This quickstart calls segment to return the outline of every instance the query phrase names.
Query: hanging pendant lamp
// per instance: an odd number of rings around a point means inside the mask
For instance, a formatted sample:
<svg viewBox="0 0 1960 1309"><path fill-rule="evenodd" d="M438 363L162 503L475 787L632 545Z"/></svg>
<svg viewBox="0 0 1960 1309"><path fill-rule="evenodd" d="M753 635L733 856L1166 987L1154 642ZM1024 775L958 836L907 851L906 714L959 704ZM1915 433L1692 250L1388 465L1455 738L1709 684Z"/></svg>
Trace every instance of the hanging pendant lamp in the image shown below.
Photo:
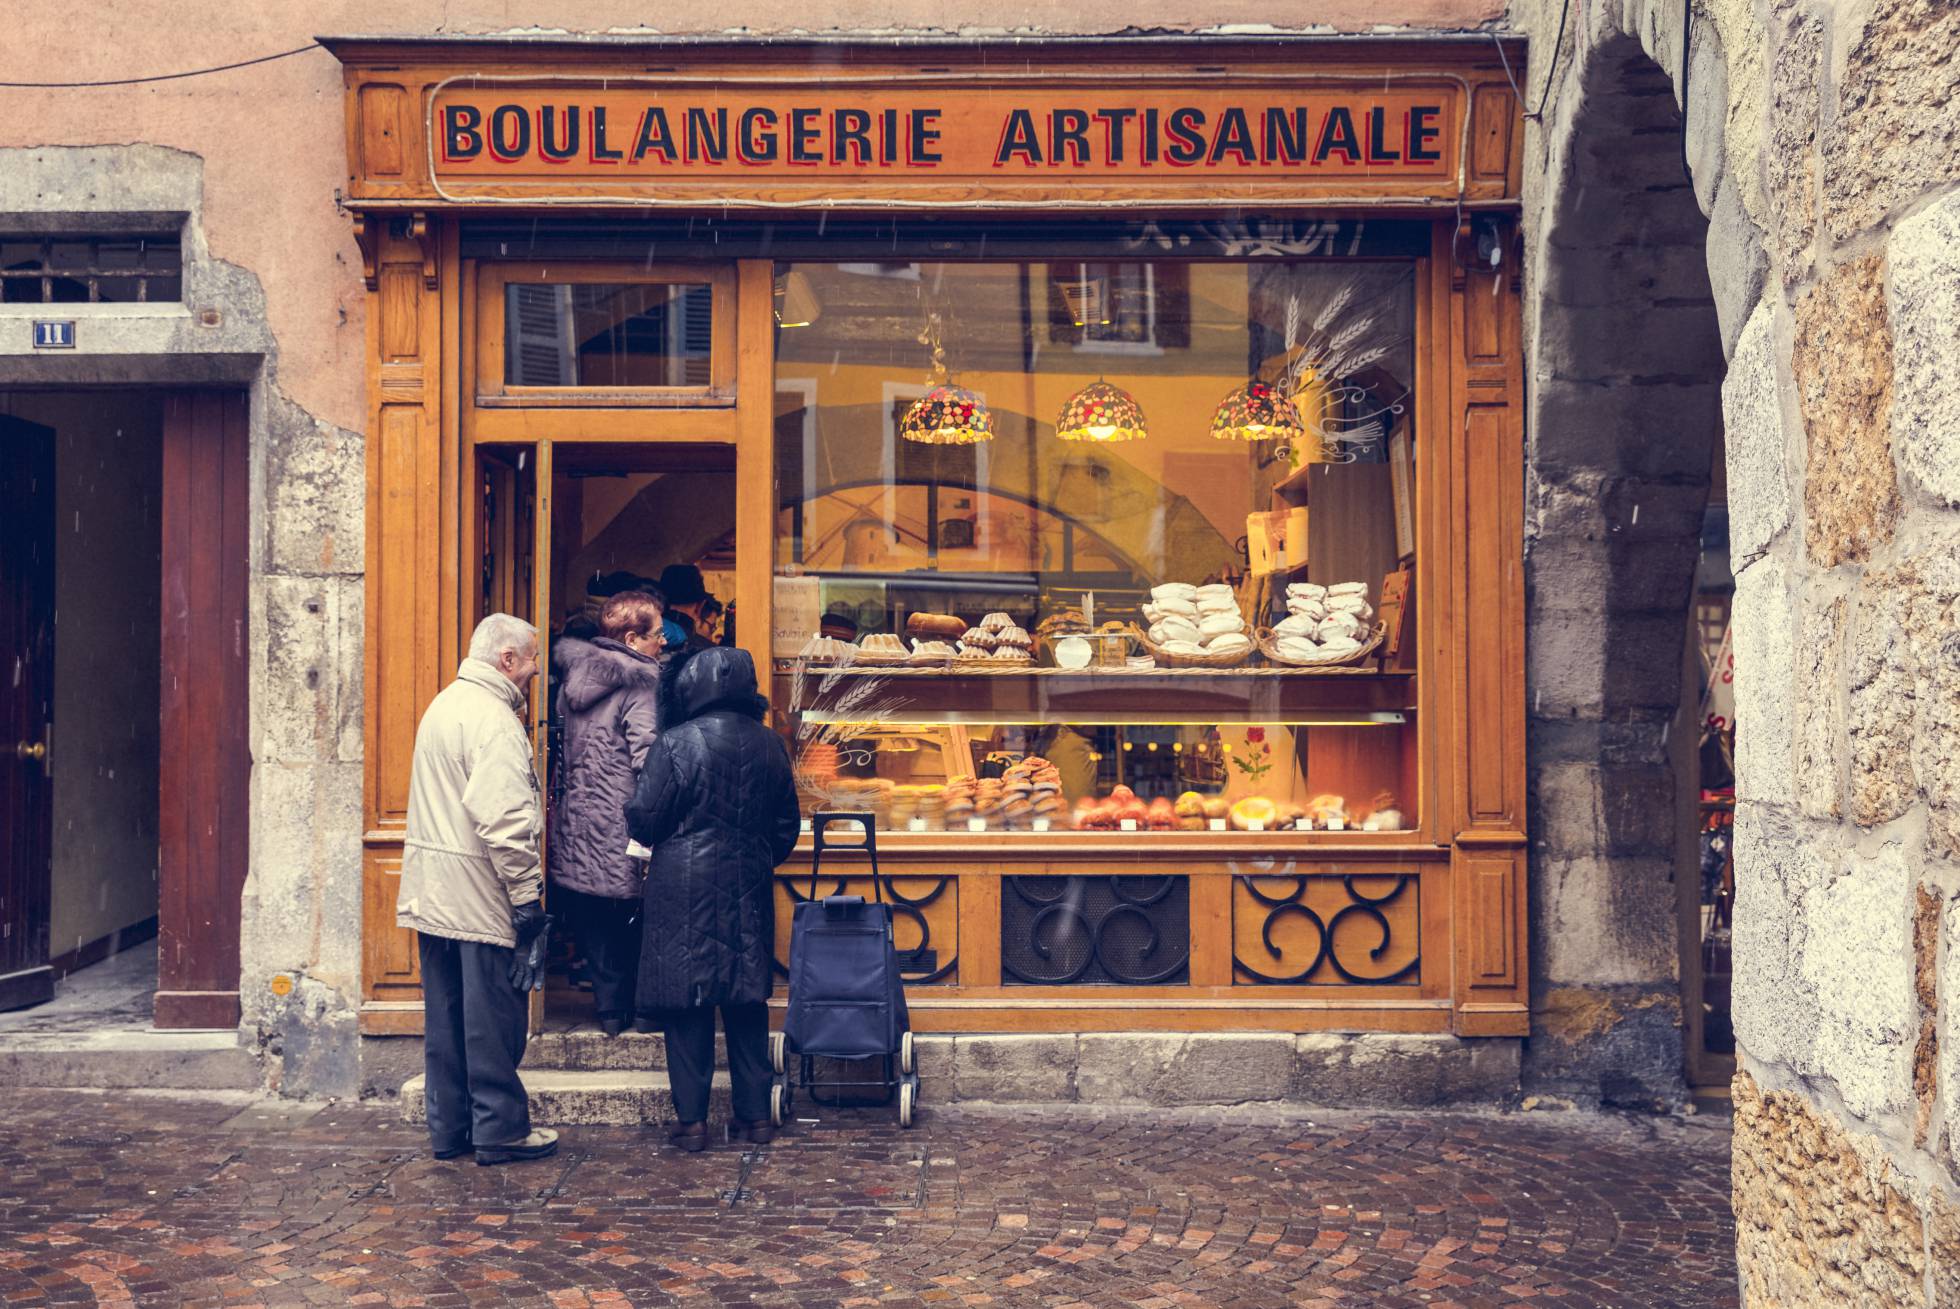
<svg viewBox="0 0 1960 1309"><path fill-rule="evenodd" d="M908 407L899 424L899 435L906 440L922 444L965 445L989 441L995 436L991 413L979 395L952 382L945 366L945 357L940 337L941 317L935 310L918 340L931 348L931 389Z"/></svg>
<svg viewBox="0 0 1960 1309"><path fill-rule="evenodd" d="M1303 440L1306 434L1292 401L1273 383L1254 379L1231 392L1220 404L1212 419L1211 435L1220 440L1260 441L1279 440L1291 443Z"/></svg>
<svg viewBox="0 0 1960 1309"><path fill-rule="evenodd" d="M1147 435L1146 421L1139 403L1124 390L1100 379L1078 391L1066 402L1056 422L1056 436L1061 440L1108 443L1145 439Z"/></svg>

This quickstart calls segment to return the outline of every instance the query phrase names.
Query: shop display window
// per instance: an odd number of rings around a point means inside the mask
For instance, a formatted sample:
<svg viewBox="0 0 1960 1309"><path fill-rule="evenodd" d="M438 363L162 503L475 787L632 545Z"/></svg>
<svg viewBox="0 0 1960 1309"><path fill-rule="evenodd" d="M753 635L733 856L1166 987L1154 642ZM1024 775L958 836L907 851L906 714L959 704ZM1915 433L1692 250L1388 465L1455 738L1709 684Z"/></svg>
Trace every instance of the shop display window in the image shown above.
<svg viewBox="0 0 1960 1309"><path fill-rule="evenodd" d="M774 703L797 765L804 810L871 810L882 828L900 832L1110 833L1414 832L1423 799L1414 604L1418 551L1415 497L1416 266L1412 260L779 263L776 271Z"/></svg>
<svg viewBox="0 0 1960 1309"><path fill-rule="evenodd" d="M543 387L684 387L708 385L711 356L713 307L712 288L705 284L603 283L512 283L505 287L505 380L508 385Z"/></svg>

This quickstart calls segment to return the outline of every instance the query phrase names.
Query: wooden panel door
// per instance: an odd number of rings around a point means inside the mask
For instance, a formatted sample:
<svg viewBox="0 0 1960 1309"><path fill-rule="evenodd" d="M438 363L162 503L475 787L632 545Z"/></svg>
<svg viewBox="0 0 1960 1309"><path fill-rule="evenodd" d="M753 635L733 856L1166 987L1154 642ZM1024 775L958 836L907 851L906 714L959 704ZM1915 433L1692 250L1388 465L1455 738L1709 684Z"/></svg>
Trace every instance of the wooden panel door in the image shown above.
<svg viewBox="0 0 1960 1309"><path fill-rule="evenodd" d="M5 650L8 665L0 679L0 1011L44 1003L52 997L53 979L48 956L51 902L52 787L49 773L53 678L54 558L54 431L45 427L0 415L0 504L8 507L0 519L0 650Z"/></svg>
<svg viewBox="0 0 1960 1309"><path fill-rule="evenodd" d="M159 961L155 1022L159 1028L228 1028L238 1023L242 894L248 864L248 754L247 613L249 486L247 397L243 392L201 391L166 395L163 420Z"/></svg>

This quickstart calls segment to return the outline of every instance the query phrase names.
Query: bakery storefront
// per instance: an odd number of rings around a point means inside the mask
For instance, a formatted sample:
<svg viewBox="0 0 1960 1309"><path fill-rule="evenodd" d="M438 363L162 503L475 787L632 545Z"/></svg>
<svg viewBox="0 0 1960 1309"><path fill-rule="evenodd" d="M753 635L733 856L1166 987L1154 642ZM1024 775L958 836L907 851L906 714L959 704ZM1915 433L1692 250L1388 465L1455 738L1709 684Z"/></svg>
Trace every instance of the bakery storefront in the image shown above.
<svg viewBox="0 0 1960 1309"><path fill-rule="evenodd" d="M364 1007L369 1034L420 1031L415 947L391 921L414 725L482 613L505 609L560 633L600 578L695 563L764 676L808 814L873 812L919 1031L1366 1030L1521 1036L1527 1027L1517 102L1495 43L1390 40L763 45L332 39L346 70L350 208L370 289ZM808 838L779 881L779 913L808 892ZM534 715L541 776L553 776L555 739L541 686ZM858 871L826 862L821 891L870 889ZM544 1004L574 1022L583 999L564 982Z"/></svg>

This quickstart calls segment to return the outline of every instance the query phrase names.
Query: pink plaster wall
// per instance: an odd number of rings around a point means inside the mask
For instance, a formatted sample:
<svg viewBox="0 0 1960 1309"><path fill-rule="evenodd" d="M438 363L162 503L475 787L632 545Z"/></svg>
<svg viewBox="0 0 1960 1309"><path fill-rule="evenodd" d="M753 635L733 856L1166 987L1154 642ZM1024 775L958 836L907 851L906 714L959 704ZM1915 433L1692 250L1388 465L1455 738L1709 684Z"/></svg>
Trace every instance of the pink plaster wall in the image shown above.
<svg viewBox="0 0 1960 1309"><path fill-rule="evenodd" d="M164 73L245 59L306 44L316 34L643 30L651 18L667 33L914 32L1061 34L1208 29L1279 31L1460 30L1495 23L1505 8L1498 0L1329 0L1313 5L1227 0L1076 0L1068 4L941 3L928 0L830 0L820 22L800 30L784 24L781 0L676 0L657 7L606 0L568 0L545 7L480 0L350 0L324 5L272 0L259 4L163 4L150 0L13 0L0 50L0 82L107 79ZM266 289L271 326L279 346L279 384L287 396L323 420L357 430L363 426L364 295L349 221L333 200L346 175L340 66L323 50L224 74L124 88L0 91L0 146L150 143L195 153L205 161L204 230L211 254L256 273Z"/></svg>

